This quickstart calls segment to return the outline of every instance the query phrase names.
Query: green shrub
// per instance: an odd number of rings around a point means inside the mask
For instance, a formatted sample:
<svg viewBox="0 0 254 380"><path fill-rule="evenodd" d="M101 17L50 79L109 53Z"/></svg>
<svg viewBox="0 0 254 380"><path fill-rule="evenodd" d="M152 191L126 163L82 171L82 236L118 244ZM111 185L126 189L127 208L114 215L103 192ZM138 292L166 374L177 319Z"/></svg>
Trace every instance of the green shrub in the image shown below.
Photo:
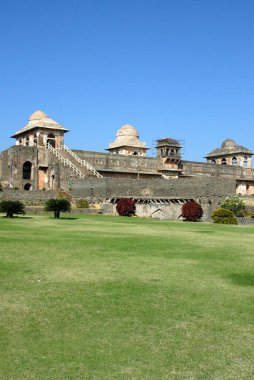
<svg viewBox="0 0 254 380"><path fill-rule="evenodd" d="M5 200L4 200L0 202L0 212L2 212L6 213L6 217L13 218L13 215L16 214L20 214L24 215L25 213L25 207L23 203L19 201Z"/></svg>
<svg viewBox="0 0 254 380"><path fill-rule="evenodd" d="M192 221L196 222L200 220L203 214L203 210L200 204L194 201L190 201L183 204L182 208L182 212L181 216L187 221Z"/></svg>
<svg viewBox="0 0 254 380"><path fill-rule="evenodd" d="M220 203L220 207L224 209L226 209L232 211L235 216L244 216L245 205L243 200L240 196L236 195L237 196L228 197L223 201Z"/></svg>
<svg viewBox="0 0 254 380"><path fill-rule="evenodd" d="M89 204L87 200L88 199L80 199L76 201L76 207L79 208L89 208Z"/></svg>
<svg viewBox="0 0 254 380"><path fill-rule="evenodd" d="M70 212L71 210L71 205L68 199L50 199L46 202L45 207L45 211L52 211L54 212L54 216L55 218L59 218L60 216L60 212Z"/></svg>
<svg viewBox="0 0 254 380"><path fill-rule="evenodd" d="M57 199L64 199L69 201L70 203L71 201L71 196L68 192L64 191L59 191L57 197Z"/></svg>
<svg viewBox="0 0 254 380"><path fill-rule="evenodd" d="M211 217L214 223L223 224L234 224L232 225L238 224L237 218L234 215L232 211L227 209L221 208L220 208L216 210L211 214Z"/></svg>

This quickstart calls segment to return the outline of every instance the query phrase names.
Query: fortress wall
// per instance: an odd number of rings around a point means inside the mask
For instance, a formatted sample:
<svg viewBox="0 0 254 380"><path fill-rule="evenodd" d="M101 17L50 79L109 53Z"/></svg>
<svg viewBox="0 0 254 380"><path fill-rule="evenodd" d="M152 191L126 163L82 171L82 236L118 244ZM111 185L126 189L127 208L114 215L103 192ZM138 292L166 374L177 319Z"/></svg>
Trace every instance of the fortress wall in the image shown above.
<svg viewBox="0 0 254 380"><path fill-rule="evenodd" d="M0 201L3 200L16 200L24 202L26 204L43 204L49 199L57 197L57 193L53 191L26 191L5 189L3 192L0 192Z"/></svg>
<svg viewBox="0 0 254 380"><path fill-rule="evenodd" d="M31 183L33 189L36 189L37 179L37 167L38 163L37 150L35 147L25 146L13 146L6 150L1 153L1 172L0 181L3 187L7 187L10 183L14 188L16 187L22 189L27 182ZM30 161L32 165L31 179L29 180L23 179L23 162Z"/></svg>
<svg viewBox="0 0 254 380"><path fill-rule="evenodd" d="M142 179L138 180L126 178L122 179L107 178L99 179L92 178L84 181L74 182L72 190L73 195L86 197L90 196L107 198L118 197L168 197L191 198L205 197L218 198L236 194L235 193L236 183L234 179L219 179L204 177L195 177L191 178L182 178L165 180L163 179L152 179L148 180Z"/></svg>

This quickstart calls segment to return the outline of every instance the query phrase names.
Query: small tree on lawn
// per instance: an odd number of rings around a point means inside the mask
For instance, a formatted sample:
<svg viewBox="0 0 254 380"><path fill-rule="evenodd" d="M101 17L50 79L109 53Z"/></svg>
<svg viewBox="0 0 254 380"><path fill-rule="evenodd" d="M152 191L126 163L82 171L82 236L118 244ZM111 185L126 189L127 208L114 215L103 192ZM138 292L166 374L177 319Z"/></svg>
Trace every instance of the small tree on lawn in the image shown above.
<svg viewBox="0 0 254 380"><path fill-rule="evenodd" d="M132 199L126 198L120 198L122 199L118 200L116 207L116 209L119 215L124 216L131 216L135 214L136 206L135 208L135 203Z"/></svg>
<svg viewBox="0 0 254 380"><path fill-rule="evenodd" d="M24 215L25 213L25 207L23 203L19 201L5 200L4 200L0 202L0 212L2 212L6 213L6 217L13 218L14 214L20 214Z"/></svg>
<svg viewBox="0 0 254 380"><path fill-rule="evenodd" d="M194 201L190 201L183 204L182 208L182 212L181 216L187 221L192 221L196 222L200 220L203 214L203 210L200 204Z"/></svg>
<svg viewBox="0 0 254 380"><path fill-rule="evenodd" d="M71 210L71 205L68 199L50 199L46 202L45 207L45 211L50 212L48 211L52 211L54 212L54 216L55 218L59 218L60 216L60 212L70 212Z"/></svg>

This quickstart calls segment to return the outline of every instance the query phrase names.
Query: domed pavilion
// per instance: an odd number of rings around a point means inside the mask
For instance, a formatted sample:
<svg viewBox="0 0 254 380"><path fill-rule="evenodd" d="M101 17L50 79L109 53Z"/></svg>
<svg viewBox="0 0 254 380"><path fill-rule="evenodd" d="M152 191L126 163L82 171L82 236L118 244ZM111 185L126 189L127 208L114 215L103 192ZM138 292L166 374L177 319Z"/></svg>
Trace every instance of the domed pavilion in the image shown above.
<svg viewBox="0 0 254 380"><path fill-rule="evenodd" d="M127 155L146 156L146 151L150 148L147 148L146 143L139 140L139 134L136 128L128 124L126 124L120 128L117 132L116 138L114 142L109 144L109 146L107 150L111 153L116 154Z"/></svg>
<svg viewBox="0 0 254 380"><path fill-rule="evenodd" d="M60 124L55 121L49 117L41 110L36 110L29 118L27 125L23 128L19 130L13 135L11 137L16 139L16 145L29 146L44 146L48 143L54 147L58 147L64 143L64 133L69 131Z"/></svg>
<svg viewBox="0 0 254 380"><path fill-rule="evenodd" d="M209 164L210 163L228 165L240 166L248 168L252 167L251 166L251 158L254 153L250 150L242 146L237 144L234 140L230 139L225 139L222 144L221 147L214 150L205 156Z"/></svg>

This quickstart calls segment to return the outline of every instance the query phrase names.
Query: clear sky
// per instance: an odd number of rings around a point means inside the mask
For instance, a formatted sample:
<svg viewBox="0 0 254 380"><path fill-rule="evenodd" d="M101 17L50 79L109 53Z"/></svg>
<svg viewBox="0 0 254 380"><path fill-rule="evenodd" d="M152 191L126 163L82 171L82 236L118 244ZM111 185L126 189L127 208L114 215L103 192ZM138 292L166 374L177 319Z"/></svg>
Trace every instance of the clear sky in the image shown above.
<svg viewBox="0 0 254 380"><path fill-rule="evenodd" d="M0 0L0 107L1 111L0 128L0 151L7 148L15 142L8 137L26 124L29 116L36 110L40 109L70 130L65 139L66 144L75 149L103 151L115 138L116 131L124 124L129 123L139 129L140 139L152 147L156 138L171 137L185 140L184 159L202 161L205 154L220 146L223 140L230 137L250 149L254 149L254 0Z"/></svg>

